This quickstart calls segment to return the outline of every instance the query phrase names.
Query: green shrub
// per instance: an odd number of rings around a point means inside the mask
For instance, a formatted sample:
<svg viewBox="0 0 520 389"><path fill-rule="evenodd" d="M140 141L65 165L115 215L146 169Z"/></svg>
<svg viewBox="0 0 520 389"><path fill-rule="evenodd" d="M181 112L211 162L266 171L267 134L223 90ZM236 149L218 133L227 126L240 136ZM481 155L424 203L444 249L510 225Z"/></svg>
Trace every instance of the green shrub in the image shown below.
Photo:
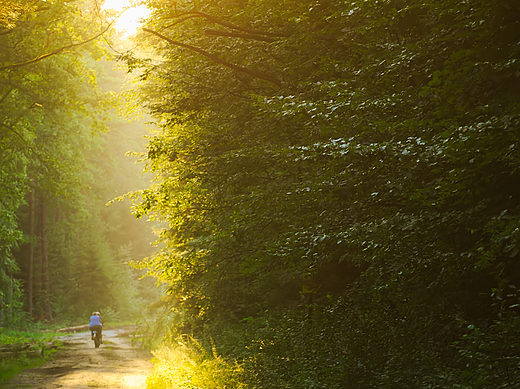
<svg viewBox="0 0 520 389"><path fill-rule="evenodd" d="M210 355L201 345L193 339L175 344L165 345L153 352L154 371L147 381L147 389L166 389L170 388L181 389L217 389L221 388L232 389L246 389L246 385L241 382L242 368L236 363L231 363L218 356L215 347Z"/></svg>
<svg viewBox="0 0 520 389"><path fill-rule="evenodd" d="M0 365L0 382L4 382L19 373L24 369L39 366L52 358L55 350L47 350L44 355L39 356L30 357L22 353L19 356L2 359ZM45 343L51 341L53 338L53 333L31 332L8 330L0 327L0 344L4 345L15 344L32 343L32 350L41 350Z"/></svg>

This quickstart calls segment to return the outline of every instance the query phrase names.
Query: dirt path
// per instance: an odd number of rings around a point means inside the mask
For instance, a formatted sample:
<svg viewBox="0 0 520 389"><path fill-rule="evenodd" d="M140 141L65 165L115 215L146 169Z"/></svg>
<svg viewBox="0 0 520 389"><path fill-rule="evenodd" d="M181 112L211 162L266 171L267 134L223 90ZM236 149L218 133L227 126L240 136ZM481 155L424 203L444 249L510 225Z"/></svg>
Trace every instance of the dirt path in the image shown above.
<svg viewBox="0 0 520 389"><path fill-rule="evenodd" d="M130 339L118 330L103 331L103 343L99 349L95 349L93 342L90 338L90 333L84 332L59 337L67 346L59 352L55 359L37 368L27 370L10 381L0 384L0 389L25 388L45 389L64 388L78 389L87 388L142 389L146 388L145 382L152 366L149 353L132 348Z"/></svg>

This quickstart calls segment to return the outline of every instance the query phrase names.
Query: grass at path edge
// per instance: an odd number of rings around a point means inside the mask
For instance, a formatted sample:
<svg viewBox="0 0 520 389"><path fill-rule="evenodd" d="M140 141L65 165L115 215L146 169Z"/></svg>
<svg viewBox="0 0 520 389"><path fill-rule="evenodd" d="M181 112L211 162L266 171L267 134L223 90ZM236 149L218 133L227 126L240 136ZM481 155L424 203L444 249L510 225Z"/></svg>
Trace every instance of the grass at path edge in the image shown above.
<svg viewBox="0 0 520 389"><path fill-rule="evenodd" d="M56 351L51 349L45 349L43 356L27 356L23 351L19 356L2 358L0 352L0 383L4 382L12 378L17 374L19 374L22 370L39 366L52 359ZM0 327L0 345L8 345L30 343L32 350L41 350L47 342L53 341L55 333L35 331L35 332L10 330Z"/></svg>

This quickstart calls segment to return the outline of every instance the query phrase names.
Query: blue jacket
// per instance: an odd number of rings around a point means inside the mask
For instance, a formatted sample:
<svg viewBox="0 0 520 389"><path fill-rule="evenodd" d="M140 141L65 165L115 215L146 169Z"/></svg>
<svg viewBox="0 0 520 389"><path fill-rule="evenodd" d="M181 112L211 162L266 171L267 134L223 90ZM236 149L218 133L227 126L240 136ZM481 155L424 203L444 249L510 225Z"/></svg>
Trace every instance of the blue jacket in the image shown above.
<svg viewBox="0 0 520 389"><path fill-rule="evenodd" d="M90 320L89 327L91 327L95 325L99 325L102 326L102 324L100 316L96 315L94 315L90 317Z"/></svg>

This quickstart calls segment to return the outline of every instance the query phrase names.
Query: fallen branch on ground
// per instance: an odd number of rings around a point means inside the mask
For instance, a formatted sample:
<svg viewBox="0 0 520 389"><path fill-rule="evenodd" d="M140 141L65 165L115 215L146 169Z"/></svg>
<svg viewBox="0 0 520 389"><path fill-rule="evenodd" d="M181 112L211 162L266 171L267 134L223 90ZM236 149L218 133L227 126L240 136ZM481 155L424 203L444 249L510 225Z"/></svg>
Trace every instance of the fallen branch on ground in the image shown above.
<svg viewBox="0 0 520 389"><path fill-rule="evenodd" d="M85 325L78 326L63 328L58 330L57 332L72 333L86 331L90 330L88 324Z"/></svg>

